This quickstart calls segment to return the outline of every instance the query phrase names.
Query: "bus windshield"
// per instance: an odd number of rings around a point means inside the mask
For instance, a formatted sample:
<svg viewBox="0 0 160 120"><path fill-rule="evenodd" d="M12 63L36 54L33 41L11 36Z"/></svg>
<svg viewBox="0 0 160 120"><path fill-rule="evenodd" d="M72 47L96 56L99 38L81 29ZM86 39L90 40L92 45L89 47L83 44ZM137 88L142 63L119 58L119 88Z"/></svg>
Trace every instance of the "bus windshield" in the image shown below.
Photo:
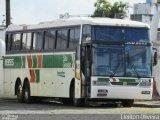
<svg viewBox="0 0 160 120"><path fill-rule="evenodd" d="M93 32L94 30L93 37L93 41L120 41L137 42L144 42L149 41L149 29L145 28L141 28L125 27L121 27L105 26L94 26L93 29L94 29Z"/></svg>
<svg viewBox="0 0 160 120"><path fill-rule="evenodd" d="M105 76L114 76L112 75L119 76L124 76L125 71L124 66L125 66L124 63L125 65L124 58L124 48L121 46L115 46L99 45L94 45L93 50L93 75L100 76L100 75Z"/></svg>
<svg viewBox="0 0 160 120"><path fill-rule="evenodd" d="M93 63L92 74L95 76L108 76L112 77L117 76L138 77L150 77L151 75L151 66L150 68L151 62L151 53L150 55L151 50L150 46L133 46L129 45L123 46L100 45L93 45Z"/></svg>
<svg viewBox="0 0 160 120"><path fill-rule="evenodd" d="M139 46L127 45L125 49L126 49L126 75L129 76L145 77L151 77L151 47L149 46Z"/></svg>

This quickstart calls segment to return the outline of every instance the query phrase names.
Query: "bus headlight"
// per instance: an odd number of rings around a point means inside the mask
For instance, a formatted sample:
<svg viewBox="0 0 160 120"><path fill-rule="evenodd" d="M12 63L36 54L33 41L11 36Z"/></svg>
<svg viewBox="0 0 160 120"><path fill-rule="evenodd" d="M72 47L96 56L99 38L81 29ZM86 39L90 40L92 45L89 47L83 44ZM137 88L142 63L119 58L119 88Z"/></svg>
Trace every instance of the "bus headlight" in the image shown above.
<svg viewBox="0 0 160 120"><path fill-rule="evenodd" d="M151 94L151 92L149 91L141 91L141 94Z"/></svg>
<svg viewBox="0 0 160 120"><path fill-rule="evenodd" d="M142 82L138 85L141 86L151 86L151 82Z"/></svg>

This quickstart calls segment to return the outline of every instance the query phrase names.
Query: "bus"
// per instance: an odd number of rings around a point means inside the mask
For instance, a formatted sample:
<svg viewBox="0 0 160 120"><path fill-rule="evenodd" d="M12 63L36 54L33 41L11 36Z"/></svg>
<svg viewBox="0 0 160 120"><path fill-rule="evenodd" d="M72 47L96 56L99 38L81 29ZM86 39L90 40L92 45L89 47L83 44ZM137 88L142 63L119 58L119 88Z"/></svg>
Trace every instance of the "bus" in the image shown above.
<svg viewBox="0 0 160 120"><path fill-rule="evenodd" d="M143 23L127 20L104 18L80 17L76 18L59 19L49 22L43 22L37 25L11 25L7 28L5 40L6 46L6 54L3 59L4 79L4 96L11 97L17 96L17 101L22 102L29 103L33 101L41 100L47 98L60 98L63 103L72 103L76 106L81 106L85 105L86 101L115 102L121 102L124 107L128 107L133 105L134 99L139 99L148 100L152 99L153 82L152 71L152 66L156 60L153 60L152 44L150 38L150 29L148 25Z"/></svg>

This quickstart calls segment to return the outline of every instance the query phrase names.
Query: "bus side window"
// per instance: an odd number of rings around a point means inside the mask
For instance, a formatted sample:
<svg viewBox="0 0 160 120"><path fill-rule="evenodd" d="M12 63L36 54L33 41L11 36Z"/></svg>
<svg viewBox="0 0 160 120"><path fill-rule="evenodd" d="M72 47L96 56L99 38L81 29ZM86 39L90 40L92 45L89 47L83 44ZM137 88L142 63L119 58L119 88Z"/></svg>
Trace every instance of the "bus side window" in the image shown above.
<svg viewBox="0 0 160 120"><path fill-rule="evenodd" d="M68 32L68 30L58 30L57 35L57 42L56 49L66 49L67 47L67 42L68 36L67 38Z"/></svg>
<svg viewBox="0 0 160 120"><path fill-rule="evenodd" d="M80 29L78 28L74 28L76 29L72 29L70 30L69 41L69 48L74 49L72 48L76 48L77 44L78 46L80 35Z"/></svg>
<svg viewBox="0 0 160 120"><path fill-rule="evenodd" d="M10 34L9 41L10 41L9 44L9 48L8 48L10 52L11 50L11 49L13 41L13 34Z"/></svg>
<svg viewBox="0 0 160 120"><path fill-rule="evenodd" d="M90 25L87 25L83 26L83 31L82 42L86 42L86 40L87 38L91 38L91 26Z"/></svg>
<svg viewBox="0 0 160 120"><path fill-rule="evenodd" d="M49 31L45 31L45 44L44 49L47 50L53 50L55 45L55 40L56 36L55 35L55 31L53 30L47 30Z"/></svg>
<svg viewBox="0 0 160 120"><path fill-rule="evenodd" d="M43 48L43 44L44 36L43 38L44 32L38 31L39 32L34 32L33 43L33 50L42 50Z"/></svg>
<svg viewBox="0 0 160 120"><path fill-rule="evenodd" d="M19 33L15 34L13 34L13 39L11 47L11 50L20 50L21 46L21 34Z"/></svg>
<svg viewBox="0 0 160 120"><path fill-rule="evenodd" d="M10 51L10 34L6 34L6 39L5 37L6 45L6 51Z"/></svg>
<svg viewBox="0 0 160 120"><path fill-rule="evenodd" d="M27 32L29 33L23 33L22 42L22 50L30 50L31 46L31 42L32 36L31 38L31 33Z"/></svg>

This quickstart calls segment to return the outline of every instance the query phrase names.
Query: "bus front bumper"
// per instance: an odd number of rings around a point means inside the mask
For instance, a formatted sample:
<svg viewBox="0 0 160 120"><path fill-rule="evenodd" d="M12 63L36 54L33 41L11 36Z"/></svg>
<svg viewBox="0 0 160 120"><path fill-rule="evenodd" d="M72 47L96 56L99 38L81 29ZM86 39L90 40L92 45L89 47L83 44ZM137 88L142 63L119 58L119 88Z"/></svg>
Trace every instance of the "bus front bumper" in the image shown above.
<svg viewBox="0 0 160 120"><path fill-rule="evenodd" d="M113 99L111 98L116 99L141 99L148 100L152 99L152 89L150 88L130 87L113 87L95 86L97 87L92 87L91 90L91 98L106 98Z"/></svg>
<svg viewBox="0 0 160 120"><path fill-rule="evenodd" d="M91 83L91 99L94 98L99 98L116 99L137 99L150 100L152 99L153 83L153 79L151 78L145 78L138 80L135 79L135 81L139 81L144 82L144 83L148 81L149 81L150 86L142 86L139 84L135 85L129 85L132 83L129 83L128 86L124 77L123 79L124 83L122 82L122 85L117 84L118 82L123 81L120 79L122 78L113 78L117 80L117 79L120 80L116 83L116 85L111 84L113 81L112 82L110 78L105 78L100 80L104 80L99 84L95 84L98 80L97 78L93 77L92 76ZM109 81L107 82L105 82L105 80L109 79ZM131 81L132 80L134 82L132 77ZM100 85L103 84L105 85ZM107 84L108 82L109 84ZM127 79L128 81L128 78Z"/></svg>

